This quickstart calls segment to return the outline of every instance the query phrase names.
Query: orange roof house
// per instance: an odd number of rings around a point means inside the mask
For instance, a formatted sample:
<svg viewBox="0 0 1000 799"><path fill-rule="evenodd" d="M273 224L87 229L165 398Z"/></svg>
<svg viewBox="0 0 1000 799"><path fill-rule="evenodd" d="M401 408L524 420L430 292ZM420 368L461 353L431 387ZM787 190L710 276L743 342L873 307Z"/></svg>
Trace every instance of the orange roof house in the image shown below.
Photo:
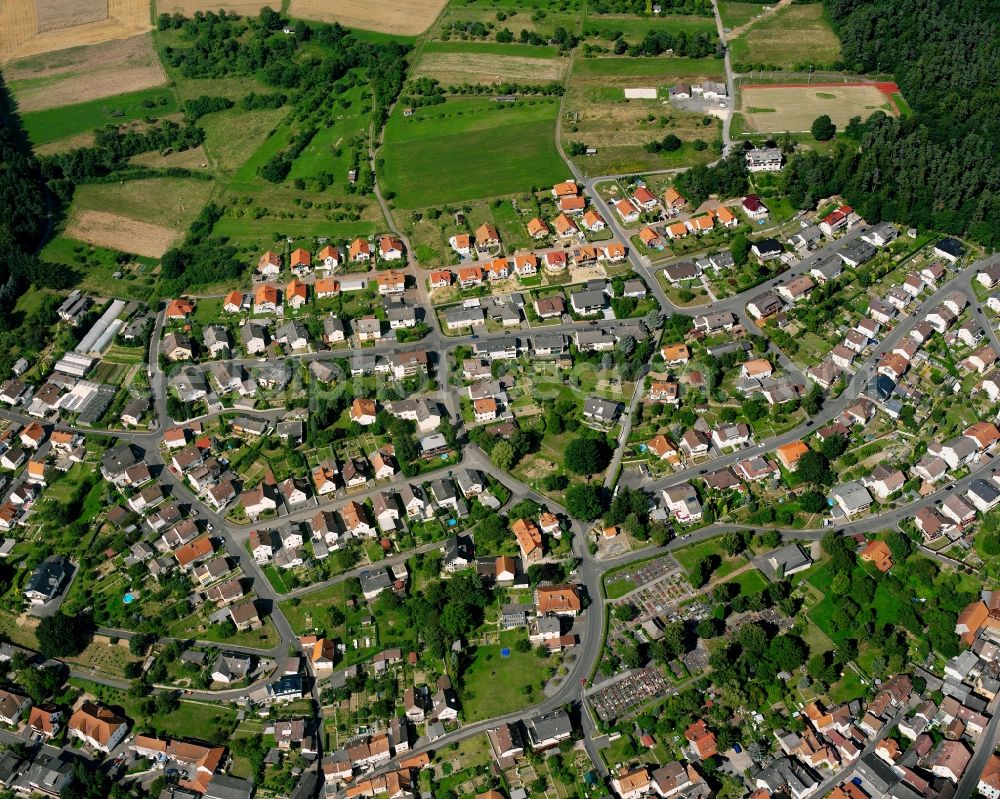
<svg viewBox="0 0 1000 799"><path fill-rule="evenodd" d="M890 550L888 546L884 541L876 539L868 542L859 555L862 560L872 563L880 572L888 572L891 568L893 564Z"/></svg>
<svg viewBox="0 0 1000 799"><path fill-rule="evenodd" d="M715 212L716 218L720 224L727 227L736 225L739 221L735 214L726 207L721 205Z"/></svg>
<svg viewBox="0 0 1000 799"><path fill-rule="evenodd" d="M650 439L647 445L648 450L660 459L679 460L677 449L667 437L662 434L658 434Z"/></svg>
<svg viewBox="0 0 1000 799"><path fill-rule="evenodd" d="M596 210L590 209L583 214L583 222L585 227L590 230L598 230L603 228L606 224L604 219Z"/></svg>
<svg viewBox="0 0 1000 799"><path fill-rule="evenodd" d="M334 278L320 278L315 281L314 288L317 298L324 298L332 296L338 293L339 289L338 281Z"/></svg>
<svg viewBox="0 0 1000 799"><path fill-rule="evenodd" d="M484 223L477 228L475 232L475 238L478 246L494 246L500 243L500 236L495 226L490 223Z"/></svg>
<svg viewBox="0 0 1000 799"><path fill-rule="evenodd" d="M702 760L717 754L717 744L715 735L707 726L703 719L698 720L689 725L684 734L686 739L691 745L692 749Z"/></svg>
<svg viewBox="0 0 1000 799"><path fill-rule="evenodd" d="M243 300L243 295L240 291L235 290L226 295L223 304L223 308L225 311L233 313L237 312L241 309Z"/></svg>
<svg viewBox="0 0 1000 799"><path fill-rule="evenodd" d="M452 274L450 270L446 269L436 270L431 272L429 279L431 288L441 288L449 286L451 284Z"/></svg>
<svg viewBox="0 0 1000 799"><path fill-rule="evenodd" d="M578 233L579 229L575 222L569 218L566 214L560 213L553 221L553 227L560 236L574 235Z"/></svg>
<svg viewBox="0 0 1000 799"><path fill-rule="evenodd" d="M975 423L965 430L964 435L974 440L979 449L987 449L998 441L1000 441L1000 431L994 423L983 421Z"/></svg>
<svg viewBox="0 0 1000 799"><path fill-rule="evenodd" d="M85 701L73 714L68 723L68 729L71 736L79 738L91 745L106 751L124 736L128 723L126 719L120 717L109 708Z"/></svg>
<svg viewBox="0 0 1000 799"><path fill-rule="evenodd" d="M584 197L577 196L575 197L565 197L559 199L558 204L561 211L569 213L578 213L583 211L586 206L586 201Z"/></svg>
<svg viewBox="0 0 1000 799"><path fill-rule="evenodd" d="M165 317L168 319L186 319L194 310L194 303L187 299L176 299L170 301L166 308Z"/></svg>
<svg viewBox="0 0 1000 799"><path fill-rule="evenodd" d="M626 255L626 248L621 242L611 242L604 246L604 254L607 259L613 261L622 260Z"/></svg>
<svg viewBox="0 0 1000 799"><path fill-rule="evenodd" d="M675 209L681 207L686 204L686 200L673 186L666 189L664 196L664 202L667 207Z"/></svg>
<svg viewBox="0 0 1000 799"><path fill-rule="evenodd" d="M352 261L369 259L371 255L371 245L365 238L355 238L349 246L349 256Z"/></svg>
<svg viewBox="0 0 1000 799"><path fill-rule="evenodd" d="M683 222L676 222L667 227L667 233L670 238L681 238L687 236L689 231L687 225Z"/></svg>
<svg viewBox="0 0 1000 799"><path fill-rule="evenodd" d="M987 795L997 795L1000 791L1000 757L996 754L992 754L988 760L980 776L979 784L987 786L989 792L980 789L980 793Z"/></svg>
<svg viewBox="0 0 1000 799"><path fill-rule="evenodd" d="M202 535L179 548L174 553L177 560L178 564L182 569L212 554L214 550L214 548L208 535Z"/></svg>
<svg viewBox="0 0 1000 799"><path fill-rule="evenodd" d="M789 443L777 448L775 453L777 458L787 470L793 472L797 469L798 461L809 449L805 443L800 440Z"/></svg>
<svg viewBox="0 0 1000 799"><path fill-rule="evenodd" d="M281 266L281 257L278 253L271 251L266 251L259 260L258 265L258 269L263 272L267 267L280 270Z"/></svg>
<svg viewBox="0 0 1000 799"><path fill-rule="evenodd" d="M311 267L311 255L309 251L302 248L297 248L291 253L290 260L290 265L293 270L299 267Z"/></svg>
<svg viewBox="0 0 1000 799"><path fill-rule="evenodd" d="M297 280L293 280L285 287L285 297L287 304L294 305L304 302L308 299L308 289L306 284Z"/></svg>
<svg viewBox="0 0 1000 799"><path fill-rule="evenodd" d="M544 221L537 217L535 217L527 223L527 231L530 236L535 239L541 238L549 234L550 231L548 226Z"/></svg>
<svg viewBox="0 0 1000 799"><path fill-rule="evenodd" d="M356 398L352 403L350 414L351 419L360 423L365 423L363 420L371 419L373 422L376 415L376 401L372 399L360 398Z"/></svg>
<svg viewBox="0 0 1000 799"><path fill-rule="evenodd" d="M660 236L656 231L649 227L644 227L639 232L639 238L643 245L647 247L658 247L661 242Z"/></svg>
<svg viewBox="0 0 1000 799"><path fill-rule="evenodd" d="M665 362L669 364L687 363L690 358L690 352L688 348L685 344L675 344L673 345L667 345L661 348L661 354Z"/></svg>
<svg viewBox="0 0 1000 799"><path fill-rule="evenodd" d="M959 615L956 622L955 631L965 643L970 644L974 641L978 630L987 622L990 612L986 604L982 600L970 603Z"/></svg>
<svg viewBox="0 0 1000 799"><path fill-rule="evenodd" d="M259 284L254 293L254 304L258 306L268 303L277 305L278 299L278 292L277 288L269 284Z"/></svg>
<svg viewBox="0 0 1000 799"><path fill-rule="evenodd" d="M550 613L562 615L576 615L583 608L576 586L572 585L552 585L550 586L539 586L536 592L538 611L542 616Z"/></svg>
<svg viewBox="0 0 1000 799"><path fill-rule="evenodd" d="M577 185L574 181L570 180L559 183L554 185L552 192L555 197L558 198L570 196L575 196L579 193L579 189Z"/></svg>
<svg viewBox="0 0 1000 799"><path fill-rule="evenodd" d="M483 278L483 272L481 268L477 266L461 267L457 273L459 283L465 286L481 283Z"/></svg>
<svg viewBox="0 0 1000 799"><path fill-rule="evenodd" d="M339 264L340 258L340 254L338 249L330 245L326 245L318 254L318 260L325 264L329 261L333 264Z"/></svg>
<svg viewBox="0 0 1000 799"><path fill-rule="evenodd" d="M541 559L544 553L541 531L532 520L523 518L517 520L511 525L524 561L536 561Z"/></svg>
<svg viewBox="0 0 1000 799"><path fill-rule="evenodd" d="M711 212L704 215L687 221L687 224L690 229L695 232L702 232L710 230L714 228L714 220Z"/></svg>
<svg viewBox="0 0 1000 799"><path fill-rule="evenodd" d="M391 270L380 274L375 278L381 293L394 292L401 292L405 287L405 273L395 270Z"/></svg>

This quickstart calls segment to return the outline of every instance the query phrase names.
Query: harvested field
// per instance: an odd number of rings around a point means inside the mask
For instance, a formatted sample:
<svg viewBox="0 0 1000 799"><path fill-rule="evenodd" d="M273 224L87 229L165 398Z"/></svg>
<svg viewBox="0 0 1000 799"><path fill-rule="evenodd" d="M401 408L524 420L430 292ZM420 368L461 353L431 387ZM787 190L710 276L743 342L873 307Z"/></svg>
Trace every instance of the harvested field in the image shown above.
<svg viewBox="0 0 1000 799"><path fill-rule="evenodd" d="M69 28L88 23L103 21L108 18L108 5L107 0L36 0L35 4L38 32L44 32Z"/></svg>
<svg viewBox="0 0 1000 799"><path fill-rule="evenodd" d="M256 16L262 7L267 6L275 10L279 10L282 3L269 0L160 0L157 4L158 13L180 13L186 16L193 16L196 11L214 11L223 10L245 16Z"/></svg>
<svg viewBox="0 0 1000 799"><path fill-rule="evenodd" d="M436 79L444 86L466 83L494 84L506 82L544 82L561 81L566 71L566 61L551 54L531 52L542 48L512 46L505 52L483 52L476 44L428 43L413 71L414 77L428 77Z"/></svg>
<svg viewBox="0 0 1000 799"><path fill-rule="evenodd" d="M866 118L878 109L894 116L898 112L890 97L900 89L893 83L817 84L808 85L743 85L739 92L739 109L752 131L773 133L809 131L814 120L825 113L841 129L855 116Z"/></svg>
<svg viewBox="0 0 1000 799"><path fill-rule="evenodd" d="M112 184L86 184L78 186L74 195L72 211L87 210L106 211L142 221L159 224L181 232L186 230L213 193L214 187L211 181L188 178L149 178Z"/></svg>
<svg viewBox="0 0 1000 799"><path fill-rule="evenodd" d="M327 22L338 22L347 27L363 29L404 36L414 36L424 32L436 19L446 4L448 0L292 0L289 12L292 16Z"/></svg>
<svg viewBox="0 0 1000 799"><path fill-rule="evenodd" d="M21 113L75 104L116 95L126 91L134 91L163 85L166 81L166 75L153 48L151 34L146 34L124 40L35 56L13 62L5 69L9 85L15 94Z"/></svg>
<svg viewBox="0 0 1000 799"><path fill-rule="evenodd" d="M183 237L183 233L161 226L131 219L119 215L106 212L86 210L74 214L66 230L66 236L100 246L144 256L159 258L174 244Z"/></svg>
<svg viewBox="0 0 1000 799"><path fill-rule="evenodd" d="M149 0L106 0L106 14L102 19L72 23L76 19L84 20L95 14L93 0L85 0L81 3L74 0L5 0L0 6L0 63L30 56L78 47L131 38L152 30ZM53 11L63 6L84 9L85 14L69 14L70 26L44 29L40 27L57 24Z"/></svg>

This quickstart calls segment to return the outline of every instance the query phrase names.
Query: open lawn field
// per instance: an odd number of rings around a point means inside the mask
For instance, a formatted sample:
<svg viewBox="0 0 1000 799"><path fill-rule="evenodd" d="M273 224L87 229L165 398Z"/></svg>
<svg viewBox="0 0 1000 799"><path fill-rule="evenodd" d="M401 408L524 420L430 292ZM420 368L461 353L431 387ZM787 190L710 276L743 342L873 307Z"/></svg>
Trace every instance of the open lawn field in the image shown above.
<svg viewBox="0 0 1000 799"><path fill-rule="evenodd" d="M624 88L658 88L661 97L667 97L667 86L675 81L677 77L655 71L675 60L695 64L700 63L679 59L631 59L641 62L648 73L626 77L595 74L589 69L592 64L619 59L582 60L575 64L563 102L564 117L561 132L563 149L567 150L571 142L581 142L598 150L595 155L574 158L577 166L587 174L619 174L705 163L715 159L718 153L710 146L719 135L720 122L712 116L675 109L665 100L625 100ZM663 139L668 134L676 135L684 144L680 149L670 152L649 153L643 147L650 142ZM699 139L707 145L704 149L695 150L692 143Z"/></svg>
<svg viewBox="0 0 1000 799"><path fill-rule="evenodd" d="M734 64L765 64L788 68L807 63L822 65L830 64L840 59L840 43L825 17L822 3L802 4L792 3L757 23L731 42L732 59Z"/></svg>
<svg viewBox="0 0 1000 799"><path fill-rule="evenodd" d="M694 80L698 78L719 78L724 75L724 60L714 58L694 59L675 57L612 57L584 58L575 63L573 69L573 77L591 78L598 77L611 81L615 85L648 85L628 82L635 78L649 80L658 78L672 83L678 76Z"/></svg>
<svg viewBox="0 0 1000 799"><path fill-rule="evenodd" d="M450 101L444 105L418 109L412 117L404 117L398 106L388 123L380 156L385 162L379 176L384 188L395 193L395 203L403 208L421 208L440 203L450 203L508 195L534 185L543 186L565 179L567 171L556 149L554 138L558 102L551 99L528 100L501 106L486 99Z"/></svg>
<svg viewBox="0 0 1000 799"><path fill-rule="evenodd" d="M453 41L449 42L429 42L422 49L412 72L414 77L428 77L436 79L444 86L468 83L495 84L505 82L521 82L542 83L562 80L568 61L559 57L555 48L515 44L503 44Z"/></svg>
<svg viewBox="0 0 1000 799"><path fill-rule="evenodd" d="M190 169L196 171L201 169L210 163L203 145L196 148L168 153L163 155L156 151L138 154L129 159L130 163L159 169L180 168Z"/></svg>
<svg viewBox="0 0 1000 799"><path fill-rule="evenodd" d="M34 56L11 63L5 68L8 84L15 95L21 113L25 113L98 99L120 94L123 88L134 91L160 86L166 82L166 76L153 47L150 33L128 39Z"/></svg>
<svg viewBox="0 0 1000 799"><path fill-rule="evenodd" d="M346 27L367 29L385 33L407 36L414 36L424 32L436 19L448 0L292 0L288 10L291 16L327 22L338 22Z"/></svg>
<svg viewBox="0 0 1000 799"><path fill-rule="evenodd" d="M82 290L104 297L113 285L115 296L138 299L147 299L152 291L154 276L152 269L156 262L151 259L141 259L124 270L117 262L117 252L60 235L49 241L41 253L44 260L70 265L78 277L76 285ZM127 276L120 281L114 282L113 273L123 270Z"/></svg>
<svg viewBox="0 0 1000 799"><path fill-rule="evenodd" d="M498 645L476 646L474 660L463 676L464 688L461 696L467 721L472 721L505 714L536 701L541 697L541 684L546 666L554 662L554 658L539 659L532 650L522 654L515 647L516 641L525 635L516 631L500 632ZM503 657L500 653L503 648L509 649L509 656ZM524 690L529 687L535 692L530 696L525 694Z"/></svg>
<svg viewBox="0 0 1000 799"><path fill-rule="evenodd" d="M78 187L69 214L69 220L65 233L71 238L108 248L150 257L158 257L183 236L184 232L207 201L213 190L212 183L190 179L155 178L115 184L89 184Z"/></svg>
<svg viewBox="0 0 1000 799"><path fill-rule="evenodd" d="M750 21L762 12L762 4L757 3L737 2L733 0L722 0L718 5L721 18L724 26L730 28L736 28Z"/></svg>
<svg viewBox="0 0 1000 799"><path fill-rule="evenodd" d="M815 118L825 113L841 129L855 116L867 117L878 109L892 115L896 111L889 97L899 89L893 84L814 84L808 85L743 85L739 91L739 109L750 131L770 133L808 131Z"/></svg>
<svg viewBox="0 0 1000 799"><path fill-rule="evenodd" d="M19 58L81 46L131 38L152 29L149 0L46 0L5 0L0 6L0 63Z"/></svg>
<svg viewBox="0 0 1000 799"><path fill-rule="evenodd" d="M120 124L141 119L147 116L160 117L177 111L176 97L170 89L164 87L131 92L71 105L26 113L22 117L23 123L34 144L45 144L90 131L110 123Z"/></svg>

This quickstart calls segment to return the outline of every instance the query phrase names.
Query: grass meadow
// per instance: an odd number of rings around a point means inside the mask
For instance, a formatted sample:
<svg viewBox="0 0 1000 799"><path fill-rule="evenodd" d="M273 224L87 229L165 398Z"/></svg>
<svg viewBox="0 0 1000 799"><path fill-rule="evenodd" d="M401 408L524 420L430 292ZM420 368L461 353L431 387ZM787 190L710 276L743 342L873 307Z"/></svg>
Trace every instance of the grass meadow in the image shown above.
<svg viewBox="0 0 1000 799"><path fill-rule="evenodd" d="M384 164L380 172L383 188L395 195L394 202L401 208L422 208L441 203L456 203L512 194L531 186L543 186L565 178L566 169L555 146L555 124L560 105L556 100L546 98L501 105L485 99L463 99L416 110L413 116L405 117L397 106L386 128L382 153Z"/></svg>

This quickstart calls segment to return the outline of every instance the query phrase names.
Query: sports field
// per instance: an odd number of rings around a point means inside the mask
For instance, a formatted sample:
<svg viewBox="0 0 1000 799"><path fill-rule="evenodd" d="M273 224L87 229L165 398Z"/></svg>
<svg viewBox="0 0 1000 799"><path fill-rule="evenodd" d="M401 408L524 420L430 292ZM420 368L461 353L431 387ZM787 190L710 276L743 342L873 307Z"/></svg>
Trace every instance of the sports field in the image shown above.
<svg viewBox="0 0 1000 799"><path fill-rule="evenodd" d="M292 16L327 22L338 22L345 27L366 29L395 35L414 36L424 32L432 24L446 4L448 0L292 0L288 11Z"/></svg>
<svg viewBox="0 0 1000 799"><path fill-rule="evenodd" d="M839 128L843 128L854 116L867 117L878 109L895 116L897 110L891 100L891 95L900 91L893 83L852 84L817 84L781 85L773 84L745 85L740 88L739 110L752 131L772 133L809 131L815 118L825 113Z"/></svg>
<svg viewBox="0 0 1000 799"><path fill-rule="evenodd" d="M429 42L421 50L412 72L413 77L428 77L436 79L444 86L468 83L495 84L504 82L541 83L563 80L568 60L559 57L556 48L525 45L470 42Z"/></svg>
<svg viewBox="0 0 1000 799"><path fill-rule="evenodd" d="M398 105L386 128L383 147L378 155L385 160L379 176L383 189L395 193L394 203L403 208L422 208L443 203L451 203L509 195L532 186L544 186L565 178L567 169L559 156L554 140L559 101L547 98L526 100L510 105L502 105L486 99L454 100L442 105L417 109L412 117L404 117Z"/></svg>

